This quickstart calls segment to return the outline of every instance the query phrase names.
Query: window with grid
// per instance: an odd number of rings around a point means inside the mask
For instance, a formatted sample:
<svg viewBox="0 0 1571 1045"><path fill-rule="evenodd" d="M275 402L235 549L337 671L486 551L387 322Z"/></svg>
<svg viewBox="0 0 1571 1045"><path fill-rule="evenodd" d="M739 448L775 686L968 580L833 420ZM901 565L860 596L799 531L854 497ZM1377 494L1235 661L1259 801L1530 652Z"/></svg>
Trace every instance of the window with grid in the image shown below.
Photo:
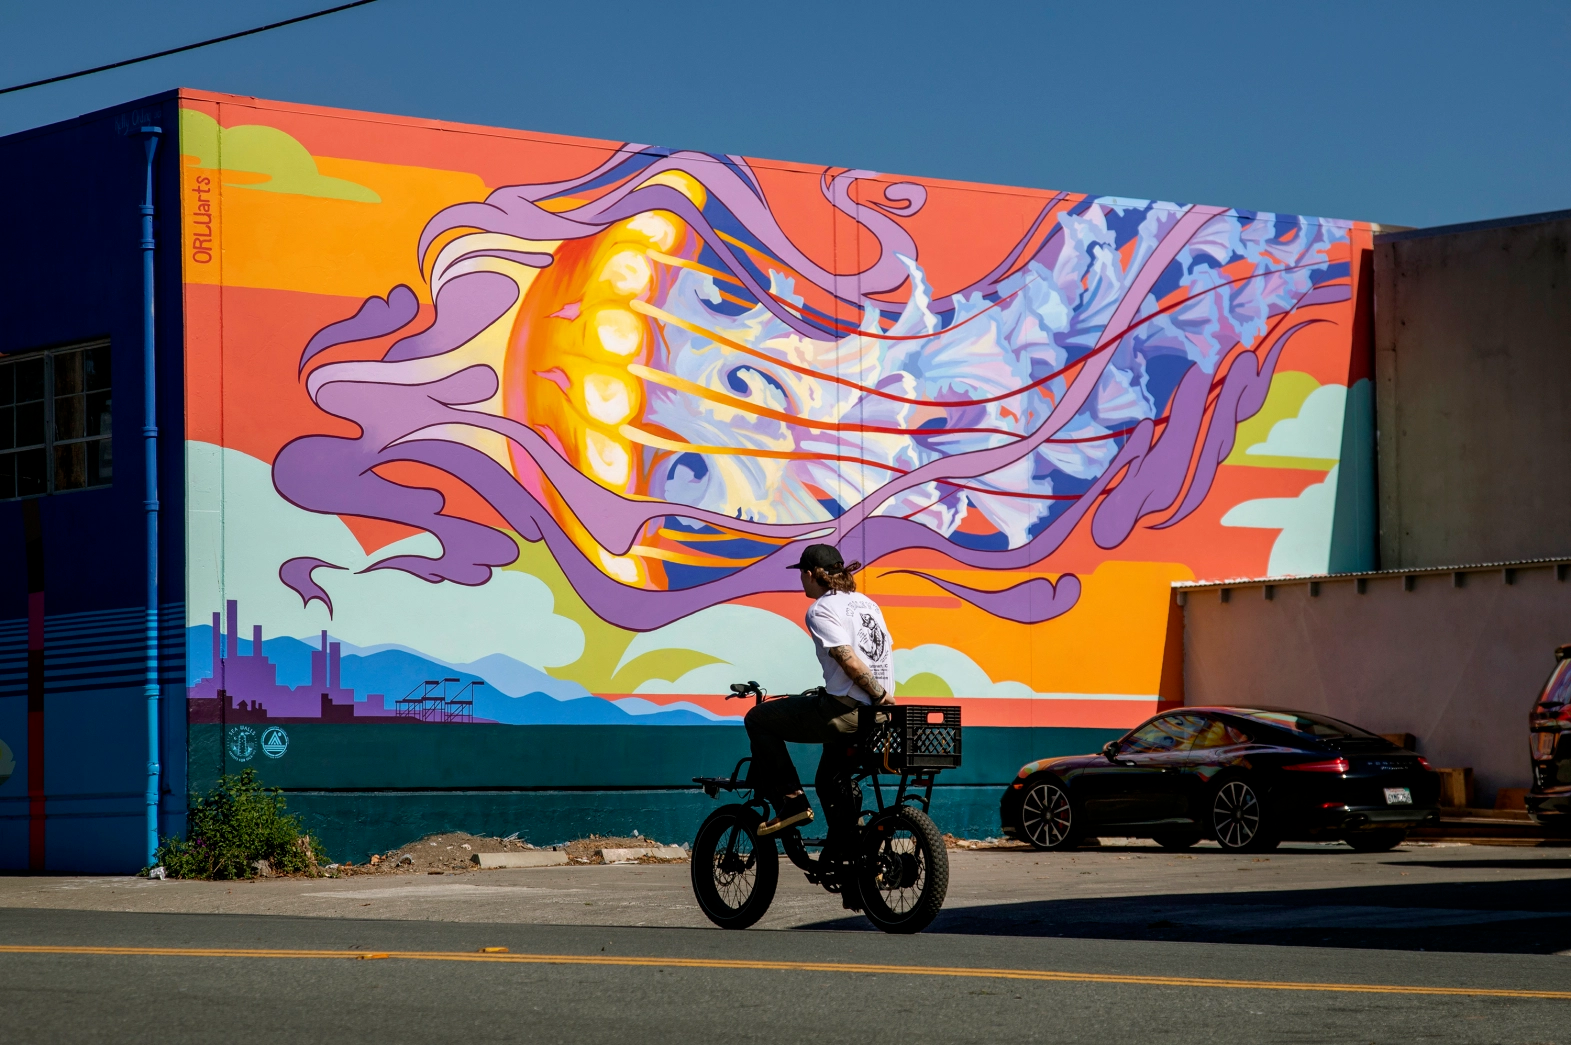
<svg viewBox="0 0 1571 1045"><path fill-rule="evenodd" d="M14 359L0 358L0 500L111 485L112 477L110 345L105 341L55 349Z"/></svg>

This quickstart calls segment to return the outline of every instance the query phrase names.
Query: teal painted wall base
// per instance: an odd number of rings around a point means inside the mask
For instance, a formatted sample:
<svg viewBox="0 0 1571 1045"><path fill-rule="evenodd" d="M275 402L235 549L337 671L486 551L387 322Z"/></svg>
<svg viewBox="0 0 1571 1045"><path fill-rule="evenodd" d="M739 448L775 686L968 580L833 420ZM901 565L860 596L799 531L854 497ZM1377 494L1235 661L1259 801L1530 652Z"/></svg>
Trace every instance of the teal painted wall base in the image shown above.
<svg viewBox="0 0 1571 1045"><path fill-rule="evenodd" d="M308 831L321 838L334 859L355 861L445 830L505 837L514 832L535 845L548 845L594 834L627 836L633 830L666 842L690 841L703 817L719 804L691 786L695 775L727 775L748 750L745 731L731 726L544 726L401 724L322 724L280 723L286 742L273 735L266 750L261 743L266 726L228 726L223 744L218 725L190 725L189 772L194 790L206 791L220 774L255 768L263 783L284 790L290 812L301 814ZM1002 788L1026 761L1096 751L1121 729L969 727L963 734L963 766L940 774L932 811L940 829L967 838L999 835L997 806ZM804 781L811 781L820 749L792 744L792 755Z"/></svg>
<svg viewBox="0 0 1571 1045"><path fill-rule="evenodd" d="M592 835L629 836L634 831L667 844L690 843L704 817L728 800L724 794L713 800L697 791L550 792L405 792L343 793L299 792L288 794L288 810L300 815L307 830L324 841L332 860L362 863L372 854L385 852L430 834L452 831L503 837L517 832L520 838L540 847ZM998 807L1003 788L996 786L935 787L932 815L940 830L965 838L995 837L1000 834ZM872 809L872 795L867 794L865 806ZM822 811L814 799L814 806L822 824Z"/></svg>

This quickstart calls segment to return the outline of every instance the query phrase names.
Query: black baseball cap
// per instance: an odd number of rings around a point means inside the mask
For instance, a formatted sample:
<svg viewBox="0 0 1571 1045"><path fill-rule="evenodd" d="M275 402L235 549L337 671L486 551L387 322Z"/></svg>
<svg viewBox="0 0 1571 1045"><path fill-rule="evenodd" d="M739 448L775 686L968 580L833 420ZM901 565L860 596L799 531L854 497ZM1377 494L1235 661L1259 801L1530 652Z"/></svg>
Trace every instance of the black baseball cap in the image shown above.
<svg viewBox="0 0 1571 1045"><path fill-rule="evenodd" d="M818 568L829 570L838 570L843 568L843 559L835 546L824 544L814 544L806 547L803 551L798 562L786 568L796 570L810 570Z"/></svg>

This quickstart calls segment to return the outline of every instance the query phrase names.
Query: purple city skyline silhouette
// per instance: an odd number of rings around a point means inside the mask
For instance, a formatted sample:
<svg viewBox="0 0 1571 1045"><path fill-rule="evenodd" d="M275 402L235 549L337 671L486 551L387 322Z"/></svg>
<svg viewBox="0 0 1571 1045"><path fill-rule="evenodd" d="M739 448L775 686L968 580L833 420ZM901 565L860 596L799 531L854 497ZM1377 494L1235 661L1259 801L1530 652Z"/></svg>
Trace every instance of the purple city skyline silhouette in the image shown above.
<svg viewBox="0 0 1571 1045"><path fill-rule="evenodd" d="M449 678L425 681L389 708L382 693L368 693L364 700L356 700L356 690L341 685L341 643L330 641L326 630L320 631L320 647L310 652L310 683L292 688L278 683L278 666L264 654L262 625L252 625L250 653L242 656L239 651L239 613L237 600L226 600L226 622L217 611L212 614L211 661L214 673L187 688L189 721L193 723L239 723L303 721L323 723L374 720L390 722L474 722L471 684L463 685L457 694L448 694L446 683L461 681Z"/></svg>

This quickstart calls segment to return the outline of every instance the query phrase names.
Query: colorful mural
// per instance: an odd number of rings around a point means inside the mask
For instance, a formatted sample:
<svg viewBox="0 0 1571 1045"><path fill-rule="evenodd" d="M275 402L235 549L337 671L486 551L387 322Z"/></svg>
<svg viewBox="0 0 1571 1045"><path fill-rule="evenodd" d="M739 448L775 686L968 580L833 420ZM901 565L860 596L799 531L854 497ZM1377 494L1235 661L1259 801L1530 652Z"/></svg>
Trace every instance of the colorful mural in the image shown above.
<svg viewBox="0 0 1571 1045"><path fill-rule="evenodd" d="M898 695L962 702L970 726L1127 727L1179 688L1171 581L1325 571L1344 498L1338 465L1368 408L1368 377L1358 359L1355 293L1371 230L1354 223L1201 206L963 184L185 93L182 114L187 350L188 656L192 721L414 721L398 711L437 680L473 702L442 723L717 726L740 721L725 684L752 677L778 692L817 684L793 562L803 541L828 541L867 565L858 583L882 605L896 641ZM237 635L241 610L256 628L249 643Z"/></svg>

